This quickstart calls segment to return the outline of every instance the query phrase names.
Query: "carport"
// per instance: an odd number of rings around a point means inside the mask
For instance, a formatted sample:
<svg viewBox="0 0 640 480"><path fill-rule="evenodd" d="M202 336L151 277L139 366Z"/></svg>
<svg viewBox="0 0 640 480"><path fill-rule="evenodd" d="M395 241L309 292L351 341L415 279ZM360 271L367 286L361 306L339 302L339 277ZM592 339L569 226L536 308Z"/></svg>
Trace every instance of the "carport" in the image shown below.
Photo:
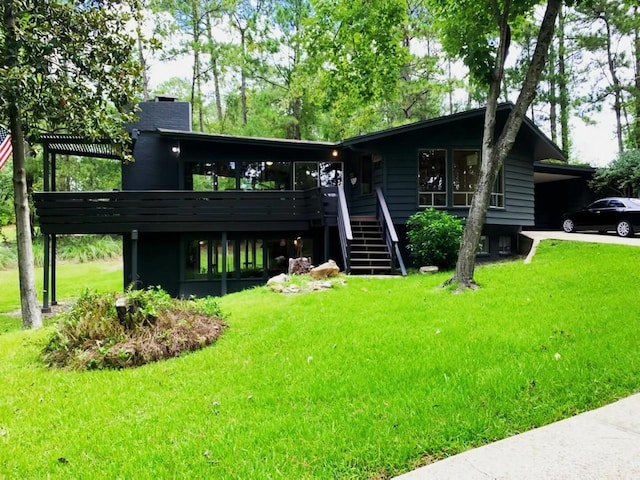
<svg viewBox="0 0 640 480"><path fill-rule="evenodd" d="M589 182L597 169L590 167L540 162L534 162L534 171L535 213L535 230L553 230L560 229L562 213L569 211L579 209L601 196L589 188Z"/></svg>

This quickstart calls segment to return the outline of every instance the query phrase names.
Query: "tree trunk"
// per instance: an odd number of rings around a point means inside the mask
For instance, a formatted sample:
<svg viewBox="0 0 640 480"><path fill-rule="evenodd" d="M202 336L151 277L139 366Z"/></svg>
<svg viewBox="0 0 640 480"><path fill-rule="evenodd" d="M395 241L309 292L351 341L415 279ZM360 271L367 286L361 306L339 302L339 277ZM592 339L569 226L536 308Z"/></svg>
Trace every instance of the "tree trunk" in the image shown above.
<svg viewBox="0 0 640 480"><path fill-rule="evenodd" d="M247 76L246 69L247 65L246 38L246 33L245 29L240 29L241 51L242 58L241 63L241 81L240 92L242 115L242 124L247 126L248 120L247 93Z"/></svg>
<svg viewBox="0 0 640 480"><path fill-rule="evenodd" d="M140 18L137 18L137 24L136 31L137 39L138 59L140 63L141 67L142 75L142 89L143 101L149 101L150 97L149 88L148 65L145 58L143 49L142 36L142 23Z"/></svg>
<svg viewBox="0 0 640 480"><path fill-rule="evenodd" d="M563 9L562 6L558 14L559 39L558 52L558 72L559 76L558 81L559 96L560 116L561 142L561 147L566 156L570 157L571 144L569 128L570 107L569 94L566 66L565 26Z"/></svg>
<svg viewBox="0 0 640 480"><path fill-rule="evenodd" d="M508 51L510 34L505 13L500 22L500 38L495 65L491 81L485 114L480 175L472 201L462 238L455 274L451 280L458 283L461 288L475 287L473 278L477 249L490 200L491 192L499 171L514 142L528 108L535 96L537 87L548 56L548 49L553 37L555 22L563 0L549 0L539 31L535 50L529 66L518 98L496 143L495 132L497 105L504 73L504 67Z"/></svg>
<svg viewBox="0 0 640 480"><path fill-rule="evenodd" d="M210 58L210 69L211 67L214 83L214 93L216 108L217 119L220 124L220 128L222 126L223 116L222 104L220 86L220 75L218 62L219 52L215 49L216 42L213 36L211 18L211 12L207 12L205 17L207 30L207 35Z"/></svg>
<svg viewBox="0 0 640 480"><path fill-rule="evenodd" d="M41 313L38 307L35 283L34 261L32 243L25 156L24 139L20 115L20 87L16 85L10 98L5 99L8 103L9 118L13 152L13 170L14 204L16 219L16 229L18 253L19 281L23 328L38 328L42 326L42 320ZM4 22L6 31L5 44L9 68L14 68L18 66L18 46L15 29L15 16L10 2L5 5Z"/></svg>
<svg viewBox="0 0 640 480"><path fill-rule="evenodd" d="M635 88L634 93L634 113L633 126L630 141L634 148L640 149L640 26L638 25L638 21L640 13L640 0L638 0L636 5L633 6L634 16L636 22L634 26L634 35L635 79L634 84Z"/></svg>
<svg viewBox="0 0 640 480"><path fill-rule="evenodd" d="M557 53L552 42L550 46L549 57L549 61L547 67L549 82L549 123L551 135L551 140L555 143L557 143L558 132L557 123L557 77L555 71L556 55Z"/></svg>
<svg viewBox="0 0 640 480"><path fill-rule="evenodd" d="M614 110L616 121L616 133L619 153L624 151L622 121L622 90L620 81L617 75L617 71L613 52L611 27L609 18L605 15L601 15L600 19L604 22L606 30L606 40L607 60L609 71L611 76L614 98Z"/></svg>

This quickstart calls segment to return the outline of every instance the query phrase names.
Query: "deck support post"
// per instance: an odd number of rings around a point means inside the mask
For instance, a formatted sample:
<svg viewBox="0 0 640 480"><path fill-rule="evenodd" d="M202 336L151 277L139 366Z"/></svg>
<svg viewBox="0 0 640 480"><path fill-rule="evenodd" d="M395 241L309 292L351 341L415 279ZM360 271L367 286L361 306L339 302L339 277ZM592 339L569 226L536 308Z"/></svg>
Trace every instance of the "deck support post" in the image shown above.
<svg viewBox="0 0 640 480"><path fill-rule="evenodd" d="M131 284L133 289L137 289L138 279L139 281L138 272L138 230L132 230L131 233Z"/></svg>
<svg viewBox="0 0 640 480"><path fill-rule="evenodd" d="M227 246L228 248L227 241L227 231L222 232L221 240L222 248L222 258L221 281L221 295L227 295Z"/></svg>
<svg viewBox="0 0 640 480"><path fill-rule="evenodd" d="M43 303L41 311L43 313L51 313L51 308L49 302L49 283L50 275L49 277L50 269L49 271L50 249L50 235L45 233L43 240L44 249L43 270Z"/></svg>
<svg viewBox="0 0 640 480"><path fill-rule="evenodd" d="M329 228L326 224L323 229L324 231L324 249L323 256L324 254L323 262L327 262L329 259L329 254L330 250L329 241L330 237L329 232Z"/></svg>

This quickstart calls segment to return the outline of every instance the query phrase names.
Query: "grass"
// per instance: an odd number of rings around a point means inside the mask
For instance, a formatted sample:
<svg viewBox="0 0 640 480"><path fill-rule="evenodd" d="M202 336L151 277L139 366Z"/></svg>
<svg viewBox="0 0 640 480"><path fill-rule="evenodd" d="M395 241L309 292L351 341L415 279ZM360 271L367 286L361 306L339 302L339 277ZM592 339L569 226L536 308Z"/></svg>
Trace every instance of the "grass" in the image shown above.
<svg viewBox="0 0 640 480"><path fill-rule="evenodd" d="M58 300L62 301L78 297L85 288L91 288L99 292L122 291L123 284L122 261L118 260L99 261L82 264L63 264L57 265L57 285L56 294ZM0 335L5 332L17 329L21 324L20 316L13 313L20 309L18 269L14 269L0 270L0 313ZM43 268L35 268L36 287L40 304L42 303Z"/></svg>
<svg viewBox="0 0 640 480"><path fill-rule="evenodd" d="M640 249L629 247L544 241L531 264L509 262L479 267L475 278L484 288L459 294L439 287L448 274L383 279L347 278L347 284L324 292L286 296L259 288L220 298L230 328L213 347L171 360L125 371L71 372L45 369L37 357L51 329L34 332L13 331L0 337L0 472L10 478L385 478L412 469L418 465L564 418L640 391L640 319L636 312Z"/></svg>

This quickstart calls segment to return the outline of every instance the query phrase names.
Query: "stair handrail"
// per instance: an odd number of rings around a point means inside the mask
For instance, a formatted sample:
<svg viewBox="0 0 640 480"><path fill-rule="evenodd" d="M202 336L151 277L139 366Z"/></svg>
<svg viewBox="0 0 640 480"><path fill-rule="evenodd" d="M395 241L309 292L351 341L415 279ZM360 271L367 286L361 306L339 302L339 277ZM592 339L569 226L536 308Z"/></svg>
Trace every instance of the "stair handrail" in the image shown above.
<svg viewBox="0 0 640 480"><path fill-rule="evenodd" d="M398 237L385 199L381 188L377 187L375 190L377 199L376 206L376 217L382 228L385 242L392 258L392 264L395 268L396 264L404 277L408 274L405 267L400 250Z"/></svg>
<svg viewBox="0 0 640 480"><path fill-rule="evenodd" d="M345 267L345 272L350 273L350 265L351 245L353 240L353 236L346 197L343 186L341 184L338 188L338 206L337 219L340 241L341 250Z"/></svg>

